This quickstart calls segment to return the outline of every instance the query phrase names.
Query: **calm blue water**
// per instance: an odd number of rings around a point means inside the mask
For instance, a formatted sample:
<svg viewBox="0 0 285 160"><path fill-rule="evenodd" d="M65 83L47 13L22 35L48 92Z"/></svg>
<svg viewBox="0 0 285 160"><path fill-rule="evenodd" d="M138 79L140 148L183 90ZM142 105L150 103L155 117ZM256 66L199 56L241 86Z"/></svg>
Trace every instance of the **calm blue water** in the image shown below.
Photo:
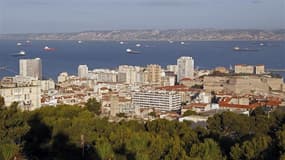
<svg viewBox="0 0 285 160"><path fill-rule="evenodd" d="M185 45L181 45L178 41L171 44L167 42L127 42L123 45L121 45L117 42L108 42L86 41L79 45L76 41L32 41L32 46L23 46L19 47L15 44L22 41L10 41L2 40L0 43L0 66L7 66L11 70L18 73L18 62L19 58L30 58L41 57L43 64L43 74L46 78L50 77L55 79L60 72L66 71L71 74L75 74L77 71L77 66L80 64L87 64L90 69L99 68L114 68L121 64L137 65L158 64L165 66L168 64L175 64L178 57L183 56L192 56L195 60L195 66L201 68L209 68L219 66L228 66L241 63L250 64L265 64L267 68L285 68L285 41L281 42L263 42L266 46L261 47L258 42L245 42L247 41L227 42L220 41L210 42L199 41L195 42L185 42ZM231 49L235 46L246 47L257 49L260 50L257 52L236 52ZM24 57L14 57L10 55L20 51L21 50L25 50L28 55ZM8 71L0 70L0 77L14 75L13 71ZM142 52L140 54L128 54L124 51L128 48ZM56 51L50 52L42 51L45 45L56 48ZM141 48L135 47L135 43L139 43L143 46Z"/></svg>

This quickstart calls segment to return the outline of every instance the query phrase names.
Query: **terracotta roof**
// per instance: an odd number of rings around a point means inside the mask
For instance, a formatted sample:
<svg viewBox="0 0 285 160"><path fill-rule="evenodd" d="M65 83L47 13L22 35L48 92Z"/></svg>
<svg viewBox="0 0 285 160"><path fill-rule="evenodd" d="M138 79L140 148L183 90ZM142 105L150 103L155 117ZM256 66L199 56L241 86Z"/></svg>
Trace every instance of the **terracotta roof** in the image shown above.
<svg viewBox="0 0 285 160"><path fill-rule="evenodd" d="M183 78L179 81L192 81L194 79L188 78Z"/></svg>
<svg viewBox="0 0 285 160"><path fill-rule="evenodd" d="M193 107L196 108L204 108L209 104L205 103L192 103L190 104L181 108L186 109L192 109Z"/></svg>
<svg viewBox="0 0 285 160"><path fill-rule="evenodd" d="M108 90L108 88L106 87L101 87L100 90Z"/></svg>

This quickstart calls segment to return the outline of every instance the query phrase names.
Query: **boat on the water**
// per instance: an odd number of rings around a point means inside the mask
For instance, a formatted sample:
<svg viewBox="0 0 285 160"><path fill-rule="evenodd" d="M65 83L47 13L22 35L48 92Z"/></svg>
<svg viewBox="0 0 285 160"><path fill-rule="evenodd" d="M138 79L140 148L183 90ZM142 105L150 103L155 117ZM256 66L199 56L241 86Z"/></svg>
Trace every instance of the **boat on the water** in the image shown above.
<svg viewBox="0 0 285 160"><path fill-rule="evenodd" d="M26 54L26 52L22 50L19 52L11 55L17 57L21 56L25 56Z"/></svg>
<svg viewBox="0 0 285 160"><path fill-rule="evenodd" d="M130 54L139 54L140 52L139 51L135 51L129 48L125 50L127 51L126 52Z"/></svg>
<svg viewBox="0 0 285 160"><path fill-rule="evenodd" d="M46 45L43 49L45 50L43 51L54 51L55 49L56 48L51 48L47 46Z"/></svg>
<svg viewBox="0 0 285 160"><path fill-rule="evenodd" d="M247 48L242 48L238 46L237 46L233 47L234 52L235 51L239 51L250 52L255 52L259 50L257 49L252 48L248 48L246 47Z"/></svg>

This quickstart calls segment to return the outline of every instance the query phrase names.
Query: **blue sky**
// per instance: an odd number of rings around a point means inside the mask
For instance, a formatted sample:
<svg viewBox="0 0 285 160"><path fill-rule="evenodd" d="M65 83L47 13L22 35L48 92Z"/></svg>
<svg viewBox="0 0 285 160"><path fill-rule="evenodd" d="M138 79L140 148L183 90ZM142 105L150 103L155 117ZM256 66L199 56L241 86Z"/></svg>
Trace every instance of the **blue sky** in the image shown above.
<svg viewBox="0 0 285 160"><path fill-rule="evenodd" d="M261 29L274 29L285 28L285 0L0 0L0 33L28 33L51 32L68 32L92 30L108 30L131 29L165 29L188 28L206 28L229 29L233 28L244 29L252 28Z"/></svg>

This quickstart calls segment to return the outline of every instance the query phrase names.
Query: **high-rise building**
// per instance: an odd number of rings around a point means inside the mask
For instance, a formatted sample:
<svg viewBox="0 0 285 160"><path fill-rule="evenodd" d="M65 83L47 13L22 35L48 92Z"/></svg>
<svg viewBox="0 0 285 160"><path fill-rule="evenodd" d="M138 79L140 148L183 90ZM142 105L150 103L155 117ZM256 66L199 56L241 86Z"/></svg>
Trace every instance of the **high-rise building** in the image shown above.
<svg viewBox="0 0 285 160"><path fill-rule="evenodd" d="M21 76L25 76L34 77L36 79L41 80L42 78L42 63L40 58L36 58L34 59L20 59L19 64L19 68L20 74Z"/></svg>
<svg viewBox="0 0 285 160"><path fill-rule="evenodd" d="M156 64L149 64L151 65L147 65L146 72L147 70L148 78L148 82L152 84L160 84L161 82L161 75L162 69L161 71L161 66Z"/></svg>
<svg viewBox="0 0 285 160"><path fill-rule="evenodd" d="M119 82L123 82L127 84L131 84L142 83L142 77L141 73L143 70L143 68L138 66L121 65L118 68L118 80Z"/></svg>
<svg viewBox="0 0 285 160"><path fill-rule="evenodd" d="M191 57L190 57L183 56L178 59L177 60L178 73L177 74L177 80L179 81L184 78L189 78L193 79L194 77L194 59Z"/></svg>
<svg viewBox="0 0 285 160"><path fill-rule="evenodd" d="M79 65L78 68L78 77L83 78L87 78L88 76L88 66L86 65Z"/></svg>

